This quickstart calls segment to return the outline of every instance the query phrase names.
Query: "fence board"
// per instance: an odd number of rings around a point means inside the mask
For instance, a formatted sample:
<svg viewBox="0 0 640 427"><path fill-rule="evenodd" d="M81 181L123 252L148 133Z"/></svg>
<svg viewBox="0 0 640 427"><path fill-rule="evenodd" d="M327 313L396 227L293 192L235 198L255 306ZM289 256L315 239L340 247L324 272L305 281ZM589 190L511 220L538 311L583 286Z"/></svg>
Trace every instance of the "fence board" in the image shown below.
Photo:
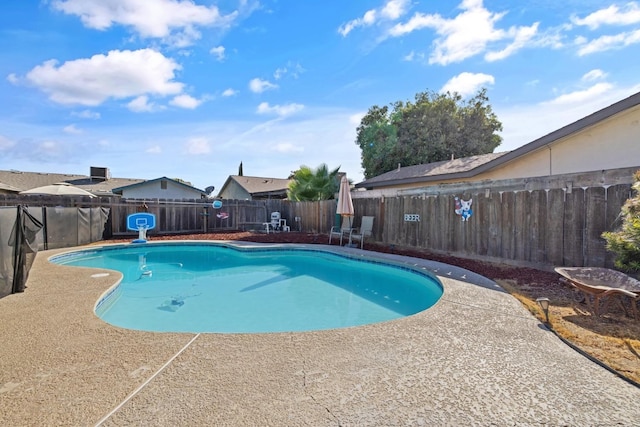
<svg viewBox="0 0 640 427"><path fill-rule="evenodd" d="M547 263L553 265L563 265L563 250L564 232L563 228L564 224L564 198L565 192L561 189L552 189L547 192L547 204L548 208L546 212L546 220L547 226L545 232L545 246L547 257Z"/></svg>
<svg viewBox="0 0 640 427"><path fill-rule="evenodd" d="M563 265L568 266L584 266L583 246L584 236L584 209L585 205L584 190L573 188L571 192L565 192L563 233L564 231L563 248Z"/></svg>
<svg viewBox="0 0 640 427"><path fill-rule="evenodd" d="M585 191L585 229L584 252L584 265L598 267L604 267L606 254L605 242L601 235L606 223L606 211L605 188L590 188Z"/></svg>
<svg viewBox="0 0 640 427"><path fill-rule="evenodd" d="M546 232L547 193L543 190L529 192L528 203L529 221L528 239L524 242L529 248L525 253L525 260L535 263L544 263L546 258L545 246L546 242L545 238Z"/></svg>
<svg viewBox="0 0 640 427"><path fill-rule="evenodd" d="M529 210L529 191L518 191L514 193L514 232L513 236L514 250L514 259L528 259L529 255L528 253L529 245L526 243L529 238L530 223L531 217Z"/></svg>
<svg viewBox="0 0 640 427"><path fill-rule="evenodd" d="M489 232L488 247L488 256L493 257L500 257L502 252L501 228L502 212L501 203L502 205L502 198L500 192L492 192L489 199L487 199L488 208L487 217L487 223Z"/></svg>
<svg viewBox="0 0 640 427"><path fill-rule="evenodd" d="M501 238L501 257L507 259L511 260L515 259L515 202L516 198L514 192L509 191L502 193L501 198L502 225Z"/></svg>
<svg viewBox="0 0 640 427"><path fill-rule="evenodd" d="M488 255L489 228L488 207L489 209L490 199L485 193L474 195L474 205L473 210L475 233L474 253L484 256Z"/></svg>

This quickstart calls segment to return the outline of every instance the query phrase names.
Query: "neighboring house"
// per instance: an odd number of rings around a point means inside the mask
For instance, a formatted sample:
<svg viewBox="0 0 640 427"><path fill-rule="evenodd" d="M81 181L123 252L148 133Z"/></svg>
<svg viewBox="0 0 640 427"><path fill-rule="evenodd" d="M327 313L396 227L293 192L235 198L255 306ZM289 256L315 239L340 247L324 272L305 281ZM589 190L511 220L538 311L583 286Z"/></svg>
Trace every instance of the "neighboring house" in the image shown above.
<svg viewBox="0 0 640 427"><path fill-rule="evenodd" d="M225 199L246 200L281 199L286 199L288 187L291 180L287 179L271 178L232 175L228 177L217 196L217 198Z"/></svg>
<svg viewBox="0 0 640 427"><path fill-rule="evenodd" d="M366 192L355 192L356 196L367 197L384 195L389 196L425 192L432 187L463 184L471 186L489 182L516 180L521 184L523 179L573 175L579 180L583 174L591 174L593 179L605 172L619 171L615 179L633 183L633 171L640 168L640 92L577 121L510 152L487 154L427 164L399 168L356 184L356 188L370 190Z"/></svg>
<svg viewBox="0 0 640 427"><path fill-rule="evenodd" d="M202 199L208 196L206 192L185 183L165 177L158 178L112 189L114 194L120 195L124 198L143 199Z"/></svg>
<svg viewBox="0 0 640 427"><path fill-rule="evenodd" d="M113 189L145 181L141 179L111 178L108 168L96 167L90 167L90 175L63 174L55 173L27 172L12 170L0 170L0 194L16 194L23 191L43 186L61 182L65 182L86 190L99 197L114 197Z"/></svg>

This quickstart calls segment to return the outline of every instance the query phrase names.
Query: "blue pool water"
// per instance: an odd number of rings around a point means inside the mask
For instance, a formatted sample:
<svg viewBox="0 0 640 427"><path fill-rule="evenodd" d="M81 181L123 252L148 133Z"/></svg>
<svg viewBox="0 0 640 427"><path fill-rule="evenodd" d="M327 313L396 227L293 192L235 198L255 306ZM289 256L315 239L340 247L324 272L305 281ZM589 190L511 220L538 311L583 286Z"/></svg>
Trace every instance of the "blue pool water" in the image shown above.
<svg viewBox="0 0 640 427"><path fill-rule="evenodd" d="M121 271L124 277L120 285L101 299L96 306L96 315L110 324L129 329L165 332L255 333L333 329L386 321L418 313L435 304L444 292L439 282L429 275L408 269L372 261L366 261L317 250L291 249L242 249L220 244L173 243L123 246L75 252L52 258L52 262L66 265L105 268Z"/></svg>

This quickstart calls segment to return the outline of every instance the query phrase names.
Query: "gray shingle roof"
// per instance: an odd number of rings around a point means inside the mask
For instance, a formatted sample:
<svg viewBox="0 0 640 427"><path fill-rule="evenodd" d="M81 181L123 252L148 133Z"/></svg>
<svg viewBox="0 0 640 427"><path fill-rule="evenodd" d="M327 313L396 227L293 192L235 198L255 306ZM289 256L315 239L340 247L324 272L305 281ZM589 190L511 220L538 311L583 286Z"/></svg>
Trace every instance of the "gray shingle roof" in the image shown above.
<svg viewBox="0 0 640 427"><path fill-rule="evenodd" d="M38 187L52 184L60 182L66 182L99 196L104 195L108 196L113 195L112 189L142 182L146 180L140 179L116 178L111 178L105 181L92 180L89 176L83 175L53 173L31 172L27 172L11 170L0 170L0 188L17 193L18 192Z"/></svg>
<svg viewBox="0 0 640 427"><path fill-rule="evenodd" d="M357 184L357 187L367 187L373 184L385 182L385 185L390 185L397 181L404 183L411 182L411 180L421 181L425 178L458 173L469 171L504 155L509 152L503 152L501 153L493 153L431 163L404 167L401 167L369 179Z"/></svg>
<svg viewBox="0 0 640 427"><path fill-rule="evenodd" d="M287 179L273 178L232 175L230 175L228 181L233 180L234 181L249 193L254 196L263 193L285 193L291 180ZM223 188L227 186L229 182L226 182Z"/></svg>
<svg viewBox="0 0 640 427"><path fill-rule="evenodd" d="M206 196L207 194L206 192L198 188L194 187L187 183L178 181L164 176L155 179L144 181L145 180L131 184L129 184L119 187L115 187L111 190L116 194L122 194L124 189L129 189L137 187L155 182L164 180L172 182L187 189L193 190L201 193L201 196Z"/></svg>

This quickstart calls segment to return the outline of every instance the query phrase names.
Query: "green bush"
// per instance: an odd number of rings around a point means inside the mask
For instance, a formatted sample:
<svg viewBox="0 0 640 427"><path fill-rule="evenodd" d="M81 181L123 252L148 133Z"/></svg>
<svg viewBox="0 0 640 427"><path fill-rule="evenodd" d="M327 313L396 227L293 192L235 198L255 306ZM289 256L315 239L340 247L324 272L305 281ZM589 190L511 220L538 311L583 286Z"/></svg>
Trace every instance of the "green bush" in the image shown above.
<svg viewBox="0 0 640 427"><path fill-rule="evenodd" d="M634 194L626 201L621 210L621 214L622 223L619 230L612 232L605 232L602 235L606 241L606 248L611 252L615 253L616 257L614 262L616 267L623 271L635 273L640 272L640 170L634 175L635 181L633 185Z"/></svg>

